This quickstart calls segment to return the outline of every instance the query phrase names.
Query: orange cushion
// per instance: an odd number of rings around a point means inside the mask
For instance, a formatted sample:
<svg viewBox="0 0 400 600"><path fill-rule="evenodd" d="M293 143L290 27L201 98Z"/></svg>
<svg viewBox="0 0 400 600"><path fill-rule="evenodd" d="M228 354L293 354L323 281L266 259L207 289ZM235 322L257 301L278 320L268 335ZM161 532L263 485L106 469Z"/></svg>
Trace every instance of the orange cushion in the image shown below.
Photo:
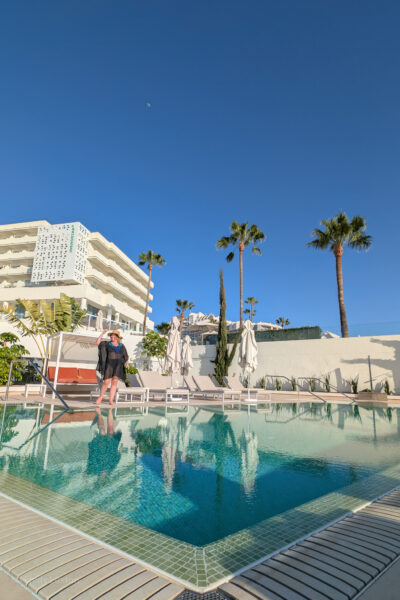
<svg viewBox="0 0 400 600"><path fill-rule="evenodd" d="M81 368L77 371L79 371L78 375L79 381L80 383L84 383L97 384L98 382L96 375L96 370L92 369L85 369Z"/></svg>
<svg viewBox="0 0 400 600"><path fill-rule="evenodd" d="M57 383L79 383L79 374L77 368L65 367L60 367L58 372ZM49 379L54 381L56 367L49 367L48 372Z"/></svg>

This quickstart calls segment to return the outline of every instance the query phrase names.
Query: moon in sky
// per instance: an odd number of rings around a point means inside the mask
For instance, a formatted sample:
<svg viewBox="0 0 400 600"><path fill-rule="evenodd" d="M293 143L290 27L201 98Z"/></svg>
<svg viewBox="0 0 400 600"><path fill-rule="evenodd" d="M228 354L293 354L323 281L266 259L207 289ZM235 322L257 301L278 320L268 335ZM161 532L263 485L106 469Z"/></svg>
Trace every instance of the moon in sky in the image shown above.
<svg viewBox="0 0 400 600"><path fill-rule="evenodd" d="M149 108L147 109L151 108L151 103L150 102L146 102L146 108Z"/></svg>

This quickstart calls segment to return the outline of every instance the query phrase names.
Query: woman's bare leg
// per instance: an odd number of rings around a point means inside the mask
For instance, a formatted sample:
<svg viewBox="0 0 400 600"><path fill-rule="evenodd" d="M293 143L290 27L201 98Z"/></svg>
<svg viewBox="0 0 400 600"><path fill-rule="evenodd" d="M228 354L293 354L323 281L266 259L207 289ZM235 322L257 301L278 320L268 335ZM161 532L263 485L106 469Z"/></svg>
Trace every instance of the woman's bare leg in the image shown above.
<svg viewBox="0 0 400 600"><path fill-rule="evenodd" d="M103 383L101 389L99 397L96 402L96 404L100 404L102 402L104 394L105 394L111 381L111 379L105 379Z"/></svg>
<svg viewBox="0 0 400 600"><path fill-rule="evenodd" d="M112 380L110 392L110 405L114 405L114 399L117 389L118 381L118 377L113 377Z"/></svg>

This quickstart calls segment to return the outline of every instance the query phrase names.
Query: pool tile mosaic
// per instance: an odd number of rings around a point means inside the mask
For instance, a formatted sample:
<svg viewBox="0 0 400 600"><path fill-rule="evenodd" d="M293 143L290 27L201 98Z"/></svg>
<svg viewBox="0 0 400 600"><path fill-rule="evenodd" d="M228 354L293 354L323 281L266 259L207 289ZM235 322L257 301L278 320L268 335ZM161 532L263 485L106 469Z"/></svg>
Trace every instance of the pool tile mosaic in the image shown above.
<svg viewBox="0 0 400 600"><path fill-rule="evenodd" d="M185 583L190 587L204 591L215 586L218 582L229 578L238 571L302 537L326 525L400 485L400 466L389 468L380 473L335 492L269 519L255 526L200 548L168 537L109 514L94 507L89 508L81 503L4 472L0 472L0 490L8 496L122 551Z"/></svg>

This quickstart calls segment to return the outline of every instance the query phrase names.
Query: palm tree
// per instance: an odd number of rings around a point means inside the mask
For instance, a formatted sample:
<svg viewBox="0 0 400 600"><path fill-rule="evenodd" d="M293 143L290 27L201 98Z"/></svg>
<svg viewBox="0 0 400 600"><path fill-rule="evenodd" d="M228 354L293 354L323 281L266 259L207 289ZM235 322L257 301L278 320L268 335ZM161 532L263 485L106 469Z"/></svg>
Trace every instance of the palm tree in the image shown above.
<svg viewBox="0 0 400 600"><path fill-rule="evenodd" d="M162 335L167 336L169 332L171 327L170 323L166 322L161 322L161 323L155 326L155 328L161 336Z"/></svg>
<svg viewBox="0 0 400 600"><path fill-rule="evenodd" d="M250 305L250 308L245 309L244 313L249 315L250 320L253 321L253 317L255 316L256 312L254 308L255 305L259 303L259 301L253 297L248 297L245 301L246 304Z"/></svg>
<svg viewBox="0 0 400 600"><path fill-rule="evenodd" d="M237 246L239 251L240 294L240 329L243 325L243 254L244 250L247 246L252 245L252 253L258 255L262 254L258 244L264 241L266 238L265 234L260 230L258 226L254 224L248 227L248 221L238 225L237 221L233 221L230 227L231 235L222 237L216 243L217 249L226 249L230 246ZM225 257L228 262L232 261L234 257L234 252L232 251Z"/></svg>
<svg viewBox="0 0 400 600"><path fill-rule="evenodd" d="M280 317L276 319L276 323L282 327L282 329L286 326L290 325L290 321L289 319L282 317Z"/></svg>
<svg viewBox="0 0 400 600"><path fill-rule="evenodd" d="M150 249L147 253L143 252L139 255L138 264L142 266L146 265L149 271L148 280L147 290L146 305L144 316L143 329L142 336L146 335L146 325L149 301L152 271L153 265L161 267L167 262L160 254L155 253Z"/></svg>
<svg viewBox="0 0 400 600"><path fill-rule="evenodd" d="M180 333L182 336L182 332L184 316L186 310L192 310L195 306L195 304L186 300L182 300L178 299L176 301L176 310L180 316Z"/></svg>
<svg viewBox="0 0 400 600"><path fill-rule="evenodd" d="M336 273L342 337L349 337L347 320L344 301L343 288L342 260L343 250L345 245L357 250L367 250L371 245L372 241L372 237L366 234L366 222L364 218L360 216L355 216L350 222L345 213L341 212L329 220L324 220L320 222L325 228L324 230L318 229L314 229L312 233L314 239L306 244L308 246L323 250L327 248L333 252L336 260Z"/></svg>
<svg viewBox="0 0 400 600"><path fill-rule="evenodd" d="M53 305L44 300L40 300L38 304L32 300L18 299L16 305L12 306L3 305L0 309L0 313L4 314L7 320L16 327L23 337L28 336L32 338L36 345L43 361L46 355L46 336L63 331L74 331L81 323L87 311L85 309L81 309L74 299L61 292L60 298L54 300ZM18 309L22 308L24 316L20 317Z"/></svg>

